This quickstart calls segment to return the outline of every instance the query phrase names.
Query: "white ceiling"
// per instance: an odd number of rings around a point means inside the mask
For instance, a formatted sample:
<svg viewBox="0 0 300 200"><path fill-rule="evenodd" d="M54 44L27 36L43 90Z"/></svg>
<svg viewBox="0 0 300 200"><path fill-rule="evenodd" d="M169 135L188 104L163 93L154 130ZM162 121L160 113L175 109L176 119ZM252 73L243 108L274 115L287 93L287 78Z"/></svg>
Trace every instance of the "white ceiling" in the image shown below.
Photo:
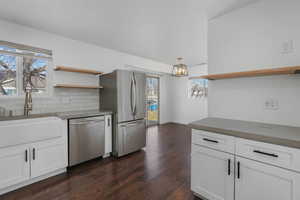
<svg viewBox="0 0 300 200"><path fill-rule="evenodd" d="M194 65L205 61L205 24L204 17L207 13L209 19L216 17L257 0L1 0L0 14L0 18L20 24L83 41L135 55L145 57L165 63L171 64L175 63L175 59L180 56L184 57L187 64Z"/></svg>
<svg viewBox="0 0 300 200"><path fill-rule="evenodd" d="M234 10L238 9L253 3L260 1L261 0L206 0L206 8L209 21L210 20L212 20L216 18L226 14L233 11Z"/></svg>

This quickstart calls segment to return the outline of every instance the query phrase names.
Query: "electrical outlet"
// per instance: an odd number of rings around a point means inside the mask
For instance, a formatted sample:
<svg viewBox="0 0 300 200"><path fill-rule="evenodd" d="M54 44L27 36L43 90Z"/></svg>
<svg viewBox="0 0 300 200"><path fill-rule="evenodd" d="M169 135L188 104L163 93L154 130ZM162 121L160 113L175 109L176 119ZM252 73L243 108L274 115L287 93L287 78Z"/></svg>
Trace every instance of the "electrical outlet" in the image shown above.
<svg viewBox="0 0 300 200"><path fill-rule="evenodd" d="M282 43L281 52L283 54L289 54L294 52L294 41L292 40L288 40L290 41L286 41Z"/></svg>
<svg viewBox="0 0 300 200"><path fill-rule="evenodd" d="M264 108L268 110L278 110L279 108L279 104L278 100L270 98L271 99L267 99L264 104Z"/></svg>

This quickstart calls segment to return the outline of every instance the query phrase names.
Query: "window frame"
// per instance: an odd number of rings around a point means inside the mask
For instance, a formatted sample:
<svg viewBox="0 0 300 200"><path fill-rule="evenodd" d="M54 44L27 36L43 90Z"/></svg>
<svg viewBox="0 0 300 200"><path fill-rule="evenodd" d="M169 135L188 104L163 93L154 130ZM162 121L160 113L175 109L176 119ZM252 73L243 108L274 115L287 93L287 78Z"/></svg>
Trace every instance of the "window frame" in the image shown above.
<svg viewBox="0 0 300 200"><path fill-rule="evenodd" d="M52 52L49 57L45 56L38 56L28 53L11 52L11 51L0 50L0 54L12 56L16 56L16 85L17 91L15 95L8 96L4 95L0 95L0 99L21 99L25 97L25 93L23 89L23 57L28 56L35 58L40 59L46 60L48 63L47 70L46 87L45 89L46 91L40 94L38 94L34 92L32 94L33 97L38 98L49 98L53 93L52 87L50 85L52 84L53 72L53 65ZM11 47L11 46L1 44L4 41L0 41L0 46L4 46ZM17 47L12 47L15 48ZM25 49L20 49L23 50Z"/></svg>

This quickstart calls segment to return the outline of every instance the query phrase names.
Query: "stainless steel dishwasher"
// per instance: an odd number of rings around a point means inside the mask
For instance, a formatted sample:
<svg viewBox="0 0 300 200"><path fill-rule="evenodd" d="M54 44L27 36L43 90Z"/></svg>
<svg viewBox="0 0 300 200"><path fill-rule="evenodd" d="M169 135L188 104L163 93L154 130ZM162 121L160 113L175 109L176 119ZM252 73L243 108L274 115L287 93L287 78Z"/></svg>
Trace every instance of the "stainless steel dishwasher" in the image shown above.
<svg viewBox="0 0 300 200"><path fill-rule="evenodd" d="M74 119L69 120L69 166L73 166L80 163L99 157L104 155L105 149L105 116L97 116L99 117L94 117Z"/></svg>

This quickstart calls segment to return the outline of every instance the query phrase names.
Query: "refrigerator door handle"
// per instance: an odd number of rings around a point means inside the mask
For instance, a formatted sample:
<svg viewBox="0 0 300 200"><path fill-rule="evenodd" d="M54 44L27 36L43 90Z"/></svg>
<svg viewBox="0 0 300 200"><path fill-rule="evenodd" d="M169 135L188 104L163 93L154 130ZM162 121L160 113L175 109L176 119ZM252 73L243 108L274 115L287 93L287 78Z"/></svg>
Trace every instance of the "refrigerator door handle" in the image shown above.
<svg viewBox="0 0 300 200"><path fill-rule="evenodd" d="M134 115L136 115L137 105L136 107L137 101L137 87L135 75L133 72L134 86Z"/></svg>
<svg viewBox="0 0 300 200"><path fill-rule="evenodd" d="M133 102L133 87L134 85L133 76L131 77L130 90L130 104L132 115L134 112L134 110L133 105L134 107Z"/></svg>
<svg viewBox="0 0 300 200"><path fill-rule="evenodd" d="M146 121L143 119L139 120L137 120L132 122L128 122L124 124L121 124L121 127L126 127L136 125L142 123L144 123Z"/></svg>

